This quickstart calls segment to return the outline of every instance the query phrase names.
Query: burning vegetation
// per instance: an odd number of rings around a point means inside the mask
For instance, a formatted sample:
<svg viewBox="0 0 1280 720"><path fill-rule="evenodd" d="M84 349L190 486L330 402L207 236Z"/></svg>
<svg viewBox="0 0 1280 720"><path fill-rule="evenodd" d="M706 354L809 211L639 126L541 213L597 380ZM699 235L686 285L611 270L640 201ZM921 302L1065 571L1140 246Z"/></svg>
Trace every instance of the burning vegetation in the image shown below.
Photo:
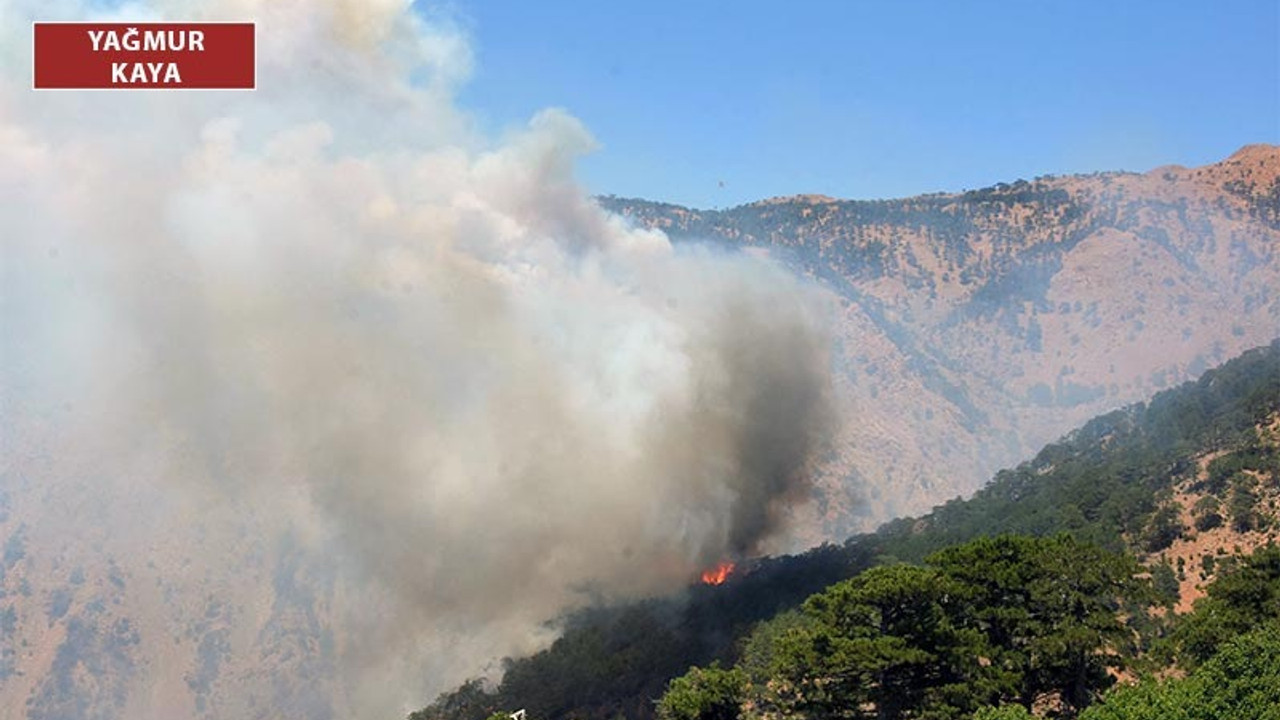
<svg viewBox="0 0 1280 720"><path fill-rule="evenodd" d="M703 584L712 585L719 585L725 582L735 570L736 565L734 562L726 561L720 563L716 566L703 572L700 579Z"/></svg>

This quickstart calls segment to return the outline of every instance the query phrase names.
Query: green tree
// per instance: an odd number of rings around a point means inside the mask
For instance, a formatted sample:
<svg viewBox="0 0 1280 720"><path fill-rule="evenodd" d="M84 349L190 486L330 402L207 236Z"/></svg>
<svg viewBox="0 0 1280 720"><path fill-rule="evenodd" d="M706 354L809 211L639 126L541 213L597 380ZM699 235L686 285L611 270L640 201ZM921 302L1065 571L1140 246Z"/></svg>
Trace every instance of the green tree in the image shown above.
<svg viewBox="0 0 1280 720"><path fill-rule="evenodd" d="M950 605L957 594L948 579L932 569L905 565L874 568L808 599L802 609L813 623L783 637L779 643L778 682L786 691L781 703L788 711L820 717L935 718L960 717L984 703L983 690L991 687L980 662L982 634L954 624L955 608Z"/></svg>
<svg viewBox="0 0 1280 720"><path fill-rule="evenodd" d="M1184 529L1180 515L1181 508L1175 504L1166 504L1153 513L1143 538L1144 548L1149 552L1157 552L1167 548L1175 541L1182 536Z"/></svg>
<svg viewBox="0 0 1280 720"><path fill-rule="evenodd" d="M1258 483L1255 478L1242 473L1236 475L1232 482L1232 488L1229 505L1232 529L1239 533L1248 532L1257 528L1260 520L1256 511L1258 500L1257 487Z"/></svg>
<svg viewBox="0 0 1280 720"><path fill-rule="evenodd" d="M1197 501L1193 509L1193 515L1196 529L1203 532L1220 527L1223 521L1220 502L1211 495L1206 495Z"/></svg>
<svg viewBox="0 0 1280 720"><path fill-rule="evenodd" d="M1085 706L1113 682L1107 669L1122 666L1122 654L1134 641L1134 633L1116 616L1123 603L1136 607L1155 598L1149 583L1141 579L1142 569L1134 560L1060 534L1051 538L1008 536L980 539L936 553L927 560L958 584L969 613L967 621L985 633L1004 697L1029 709L1036 699L1047 694L1056 695L1070 712Z"/></svg>
<svg viewBox="0 0 1280 720"><path fill-rule="evenodd" d="M785 699L792 695L791 689L780 680L785 669L787 645L803 637L813 628L815 621L797 609L779 614L769 621L760 623L755 627L742 646L741 654L737 665L745 674L748 699L756 713L783 715L791 708Z"/></svg>
<svg viewBox="0 0 1280 720"><path fill-rule="evenodd" d="M1180 584L1172 567L1167 560L1163 560L1151 567L1153 587L1160 604L1171 607L1177 603L1180 595Z"/></svg>
<svg viewBox="0 0 1280 720"><path fill-rule="evenodd" d="M746 676L739 668L721 669L717 663L705 668L692 667L686 674L671 681L666 692L658 702L657 713L659 720L737 720L745 696Z"/></svg>

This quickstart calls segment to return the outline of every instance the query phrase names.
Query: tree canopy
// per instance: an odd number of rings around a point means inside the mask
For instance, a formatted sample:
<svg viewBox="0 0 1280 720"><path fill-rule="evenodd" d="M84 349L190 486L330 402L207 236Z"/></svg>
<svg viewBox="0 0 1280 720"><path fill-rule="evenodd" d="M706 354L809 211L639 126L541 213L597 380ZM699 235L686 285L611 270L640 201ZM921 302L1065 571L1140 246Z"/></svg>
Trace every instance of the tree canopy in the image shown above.
<svg viewBox="0 0 1280 720"><path fill-rule="evenodd" d="M1051 698L1071 714L1087 705L1114 681L1107 670L1121 665L1122 651L1131 646L1134 633L1120 617L1119 608L1154 597L1141 567L1131 559L1064 535L1047 538L1004 536L980 539L930 555L923 566L901 564L875 567L807 599L797 616L761 626L748 642L740 677L741 701L758 708L775 708L782 716L859 719L929 718L937 720L967 718L982 707L1013 703L1027 709L1040 699ZM690 685L702 675L688 675L672 684L659 707L683 701ZM709 719L710 715L679 715L679 720Z"/></svg>

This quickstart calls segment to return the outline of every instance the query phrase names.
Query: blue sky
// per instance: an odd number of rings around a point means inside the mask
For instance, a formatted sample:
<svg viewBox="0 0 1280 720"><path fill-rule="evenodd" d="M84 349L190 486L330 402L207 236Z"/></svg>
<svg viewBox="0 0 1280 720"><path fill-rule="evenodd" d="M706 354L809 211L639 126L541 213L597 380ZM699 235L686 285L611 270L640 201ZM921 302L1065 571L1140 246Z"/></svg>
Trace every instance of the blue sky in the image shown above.
<svg viewBox="0 0 1280 720"><path fill-rule="evenodd" d="M477 68L460 101L494 131L522 123L540 107L563 106L586 123L603 147L581 164L581 178L591 191L671 201L701 207L725 207L769 196L813 192L852 198L881 198L978 187L1040 175L1117 169L1142 170L1165 164L1197 165L1221 159L1248 142L1280 142L1280 0L1081 1L802 0L765 2L454 0L451 10L473 39Z"/></svg>

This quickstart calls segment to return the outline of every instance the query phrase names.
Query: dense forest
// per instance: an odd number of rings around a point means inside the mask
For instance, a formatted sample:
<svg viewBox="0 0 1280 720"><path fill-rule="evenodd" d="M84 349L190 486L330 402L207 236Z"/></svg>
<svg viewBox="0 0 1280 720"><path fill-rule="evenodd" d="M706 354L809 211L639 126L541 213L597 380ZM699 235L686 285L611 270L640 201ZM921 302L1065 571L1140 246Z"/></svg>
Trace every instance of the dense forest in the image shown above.
<svg viewBox="0 0 1280 720"><path fill-rule="evenodd" d="M749 717L1002 719L1045 715L1098 720L1153 718L1280 717L1280 549L1275 547L1280 466L1280 340L1150 400L1094 419L1016 468L1001 472L973 498L952 500L922 517L896 520L873 532L797 556L758 560L718 586L693 586L682 596L578 613L566 620L563 636L541 654L507 661L503 678L494 688L473 680L410 716L414 720L482 720L497 712L525 708L532 718L651 718L686 720ZM1220 536L1238 540L1229 552L1219 546L1193 567L1169 554L1193 540ZM1196 587L1193 610L1175 612Z"/></svg>
<svg viewBox="0 0 1280 720"><path fill-rule="evenodd" d="M1155 717L1260 718L1280 707L1280 550L1267 545L1223 573L1189 616L1170 616L1145 569L1132 558L1062 534L1049 538L1009 535L978 539L932 554L923 565L896 564L875 567L808 599L800 609L758 626L747 638L735 666L693 668L672 682L656 708L662 720L726 720L743 717L992 719L1041 716L1122 719ZM1122 672L1139 673L1138 687L1122 686L1106 695ZM1160 707L1178 707L1182 715L1158 715Z"/></svg>

